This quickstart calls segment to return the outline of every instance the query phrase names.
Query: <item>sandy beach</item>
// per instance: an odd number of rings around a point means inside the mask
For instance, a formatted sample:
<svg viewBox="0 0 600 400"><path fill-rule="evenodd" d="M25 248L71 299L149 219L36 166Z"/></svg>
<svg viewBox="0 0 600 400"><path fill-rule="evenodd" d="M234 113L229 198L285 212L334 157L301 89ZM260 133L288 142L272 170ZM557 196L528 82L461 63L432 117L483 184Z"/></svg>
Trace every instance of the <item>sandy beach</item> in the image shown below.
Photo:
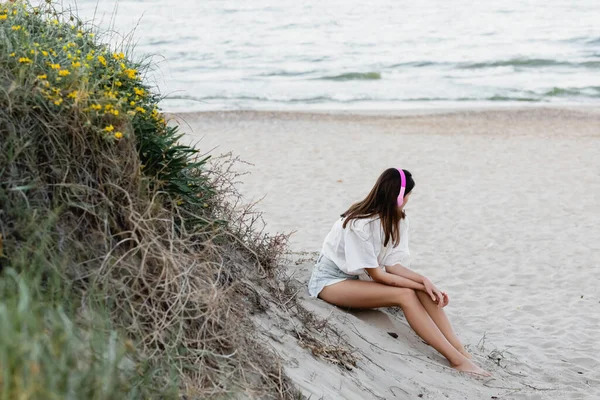
<svg viewBox="0 0 600 400"><path fill-rule="evenodd" d="M394 310L348 312L309 297L304 289L299 294L305 307L334 324L344 341L354 348L360 361L352 372L315 358L265 316L259 322L281 339L269 342L286 360L286 371L312 399L424 398L429 399L593 399L600 398L600 118L596 109L523 108L515 109L382 115L370 114L258 112L217 112L176 115L188 140L214 155L231 151L250 164L239 164L243 183L239 188L250 202L264 197L258 208L264 212L268 230L275 232L295 232L291 240L291 250L316 254L335 219L353 202L362 199L386 167L400 167L410 170L417 184L406 210L411 220L411 268L428 277L451 296L446 310L458 333L480 365L494 373L492 379L477 379L455 373L441 356L421 341L409 328L401 312ZM288 268L303 289L313 266L309 260ZM397 340L388 334L389 330L399 334Z"/></svg>

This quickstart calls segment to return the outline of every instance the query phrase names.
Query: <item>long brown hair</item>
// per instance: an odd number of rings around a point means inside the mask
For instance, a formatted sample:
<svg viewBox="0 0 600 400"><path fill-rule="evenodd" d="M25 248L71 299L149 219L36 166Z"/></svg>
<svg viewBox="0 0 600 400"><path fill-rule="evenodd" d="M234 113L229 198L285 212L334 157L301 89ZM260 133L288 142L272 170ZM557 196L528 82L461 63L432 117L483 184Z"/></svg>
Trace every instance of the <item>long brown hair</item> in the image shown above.
<svg viewBox="0 0 600 400"><path fill-rule="evenodd" d="M341 215L344 219L343 228L354 219L364 219L376 216L380 218L384 233L384 247L391 240L394 246L398 246L400 239L399 224L401 219L405 218L404 210L398 213L397 199L400 193L401 181L401 177L399 171L395 168L388 168L380 176L372 189L365 199L353 205L345 212ZM405 196L411 192L415 185L412 175L409 171L403 170L406 177L406 187Z"/></svg>

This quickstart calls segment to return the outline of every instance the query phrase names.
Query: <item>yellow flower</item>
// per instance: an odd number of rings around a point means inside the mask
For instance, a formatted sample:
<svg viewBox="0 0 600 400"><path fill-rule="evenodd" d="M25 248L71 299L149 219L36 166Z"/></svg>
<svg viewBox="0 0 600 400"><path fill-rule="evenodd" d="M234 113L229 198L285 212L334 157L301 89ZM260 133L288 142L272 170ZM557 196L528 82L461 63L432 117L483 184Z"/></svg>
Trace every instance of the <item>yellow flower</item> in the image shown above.
<svg viewBox="0 0 600 400"><path fill-rule="evenodd" d="M124 53L120 52L122 53L115 53L113 54L113 58L116 60L121 60L125 58L125 57Z"/></svg>
<svg viewBox="0 0 600 400"><path fill-rule="evenodd" d="M131 79L135 79L137 76L137 71L134 69L125 69L124 72L125 76L126 75Z"/></svg>
<svg viewBox="0 0 600 400"><path fill-rule="evenodd" d="M70 71L66 70L61 70L58 72L59 76L64 77L70 75Z"/></svg>
<svg viewBox="0 0 600 400"><path fill-rule="evenodd" d="M136 107L135 110L136 111L141 113L144 114L146 113L146 110L144 108L140 107Z"/></svg>
<svg viewBox="0 0 600 400"><path fill-rule="evenodd" d="M81 67L81 64L78 60L77 62L73 62L72 65L74 68L78 68Z"/></svg>
<svg viewBox="0 0 600 400"><path fill-rule="evenodd" d="M26 57L19 58L19 63L28 64L32 63L32 60Z"/></svg>
<svg viewBox="0 0 600 400"><path fill-rule="evenodd" d="M60 98L56 100L55 99L54 104L58 106L62 104L63 103L63 99L61 98Z"/></svg>
<svg viewBox="0 0 600 400"><path fill-rule="evenodd" d="M16 55L16 53L14 52L10 54L11 57L15 57Z"/></svg>
<svg viewBox="0 0 600 400"><path fill-rule="evenodd" d="M143 96L145 94L145 90L137 88L134 88L134 91L136 95Z"/></svg>
<svg viewBox="0 0 600 400"><path fill-rule="evenodd" d="M78 38L83 38L83 34L79 32L78 32L76 36Z"/></svg>
<svg viewBox="0 0 600 400"><path fill-rule="evenodd" d="M94 104L90 106L90 108L97 111L102 109L102 106L98 104Z"/></svg>
<svg viewBox="0 0 600 400"><path fill-rule="evenodd" d="M67 44L68 48L76 47L76 44L74 42L70 42Z"/></svg>
<svg viewBox="0 0 600 400"><path fill-rule="evenodd" d="M7 19L7 15L5 14L1 15L0 16L0 20L5 20Z"/></svg>
<svg viewBox="0 0 600 400"><path fill-rule="evenodd" d="M115 109L113 109L110 111L109 112L116 116L120 115L119 114L119 111Z"/></svg>
<svg viewBox="0 0 600 400"><path fill-rule="evenodd" d="M106 60L104 56L100 55L99 57L98 55L98 61L104 66L108 65L107 64Z"/></svg>
<svg viewBox="0 0 600 400"><path fill-rule="evenodd" d="M135 106L136 104L136 102L135 101L131 101L130 104L131 106Z"/></svg>
<svg viewBox="0 0 600 400"><path fill-rule="evenodd" d="M69 98L73 98L74 99L78 97L78 91L74 90L76 91L71 92L67 97Z"/></svg>
<svg viewBox="0 0 600 400"><path fill-rule="evenodd" d="M22 29L23 28L19 25L15 25L10 28L14 31L18 31Z"/></svg>
<svg viewBox="0 0 600 400"><path fill-rule="evenodd" d="M48 63L48 66L52 69L59 69L61 68L60 64L56 64Z"/></svg>
<svg viewBox="0 0 600 400"><path fill-rule="evenodd" d="M105 127L104 130L104 131L109 132L115 131L114 130L114 129L113 125L109 125Z"/></svg>
<svg viewBox="0 0 600 400"><path fill-rule="evenodd" d="M121 139L123 136L124 135L120 132L116 132L114 135L115 138L117 139Z"/></svg>
<svg viewBox="0 0 600 400"><path fill-rule="evenodd" d="M59 25L59 21L57 19L54 19L50 21L55 25Z"/></svg>
<svg viewBox="0 0 600 400"><path fill-rule="evenodd" d="M42 51L43 56L47 56L46 57L48 56L48 52L46 51Z"/></svg>
<svg viewBox="0 0 600 400"><path fill-rule="evenodd" d="M117 80L116 82L115 80L115 84L117 87L121 87L122 86L122 82L121 82Z"/></svg>
<svg viewBox="0 0 600 400"><path fill-rule="evenodd" d="M36 77L41 80L45 80L47 79L47 75L46 74L42 74L44 75L40 75Z"/></svg>

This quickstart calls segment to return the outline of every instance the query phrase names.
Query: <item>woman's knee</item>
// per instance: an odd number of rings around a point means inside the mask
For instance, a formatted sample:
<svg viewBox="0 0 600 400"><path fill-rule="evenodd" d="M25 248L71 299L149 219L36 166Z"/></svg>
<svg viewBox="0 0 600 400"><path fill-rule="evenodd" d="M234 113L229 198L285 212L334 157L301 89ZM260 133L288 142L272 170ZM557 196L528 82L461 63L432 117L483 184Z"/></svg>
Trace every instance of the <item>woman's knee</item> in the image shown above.
<svg viewBox="0 0 600 400"><path fill-rule="evenodd" d="M417 294L415 290L414 289L406 288L398 288L396 291L396 298L399 306L404 306L418 300Z"/></svg>

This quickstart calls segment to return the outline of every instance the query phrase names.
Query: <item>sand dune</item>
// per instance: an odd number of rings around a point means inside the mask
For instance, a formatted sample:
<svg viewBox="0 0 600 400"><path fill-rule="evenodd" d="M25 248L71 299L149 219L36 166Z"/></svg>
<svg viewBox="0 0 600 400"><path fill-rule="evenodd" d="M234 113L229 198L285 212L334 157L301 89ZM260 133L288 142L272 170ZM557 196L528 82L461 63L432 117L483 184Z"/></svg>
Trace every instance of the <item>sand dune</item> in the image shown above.
<svg viewBox="0 0 600 400"><path fill-rule="evenodd" d="M326 399L413 398L488 399L494 397L506 399L600 398L600 114L595 110L539 109L508 110L410 115L356 115L311 113L241 112L187 114L181 116L193 131L187 138L215 154L232 151L254 165L239 167L252 173L244 177L241 189L250 200L266 196L260 205L271 231L296 231L291 243L293 250L316 252L334 220L350 203L364 196L382 170L395 165L412 171L417 185L407 209L411 219L411 268L427 276L450 294L451 302L447 309L456 329L480 363L494 374L494 378L481 380L457 374L411 331L399 310L347 312L300 293L302 304L319 316L332 322L344 341L355 348L360 360L351 372L315 358L291 337L278 330L273 317L258 321L281 338L271 343L287 361L287 372L307 394ZM310 275L310 261L297 266L291 262L290 271L302 286ZM399 335L397 340L388 334L391 330Z"/></svg>

